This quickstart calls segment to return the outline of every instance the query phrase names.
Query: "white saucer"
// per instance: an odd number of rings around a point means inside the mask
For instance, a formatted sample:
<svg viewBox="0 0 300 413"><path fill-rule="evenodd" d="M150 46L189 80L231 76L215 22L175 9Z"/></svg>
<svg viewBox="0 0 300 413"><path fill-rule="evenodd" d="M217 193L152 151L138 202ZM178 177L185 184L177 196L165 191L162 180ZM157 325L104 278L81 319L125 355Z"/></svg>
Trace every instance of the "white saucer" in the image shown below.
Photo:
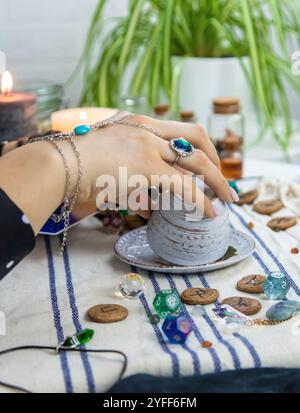
<svg viewBox="0 0 300 413"><path fill-rule="evenodd" d="M235 255L229 258L218 261L214 263L202 265L184 266L170 264L161 259L153 252L148 243L146 235L146 225L137 229L131 231L121 236L116 243L114 248L117 256L120 260L130 265L133 265L139 268L158 272L173 273L185 273L206 272L228 267L241 261L248 257L255 249L255 242L252 237L232 227L228 244L236 250Z"/></svg>

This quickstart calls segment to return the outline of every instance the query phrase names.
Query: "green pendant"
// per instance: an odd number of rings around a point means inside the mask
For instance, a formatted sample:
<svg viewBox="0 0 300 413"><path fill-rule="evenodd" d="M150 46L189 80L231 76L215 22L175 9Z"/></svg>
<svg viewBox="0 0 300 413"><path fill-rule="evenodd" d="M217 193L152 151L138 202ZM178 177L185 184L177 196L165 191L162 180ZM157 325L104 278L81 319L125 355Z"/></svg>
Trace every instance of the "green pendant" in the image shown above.
<svg viewBox="0 0 300 413"><path fill-rule="evenodd" d="M79 347L85 344L91 340L93 338L94 334L94 330L90 329L84 329L71 336L66 337L66 339L57 347L60 348L74 348Z"/></svg>

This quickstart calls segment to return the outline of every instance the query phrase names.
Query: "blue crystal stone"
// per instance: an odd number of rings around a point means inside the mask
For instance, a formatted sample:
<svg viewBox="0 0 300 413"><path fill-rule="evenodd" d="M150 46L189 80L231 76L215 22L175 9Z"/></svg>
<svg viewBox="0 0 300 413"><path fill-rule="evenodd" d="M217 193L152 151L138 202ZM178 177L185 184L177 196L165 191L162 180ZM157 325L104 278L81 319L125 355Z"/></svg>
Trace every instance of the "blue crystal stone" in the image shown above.
<svg viewBox="0 0 300 413"><path fill-rule="evenodd" d="M274 272L270 272L263 285L264 294L265 293L269 300L281 300L285 298L290 288L290 284L289 281L285 275L280 272L276 271Z"/></svg>
<svg viewBox="0 0 300 413"><path fill-rule="evenodd" d="M295 312L300 311L300 302L296 301L289 300L285 300L277 303L271 307L269 309L266 314L266 315L269 320L276 321L283 321L287 320L291 318Z"/></svg>
<svg viewBox="0 0 300 413"><path fill-rule="evenodd" d="M162 329L168 338L170 343L179 344L183 344L192 330L192 325L190 321L184 314L180 314L177 316L170 314L168 314L162 326Z"/></svg>
<svg viewBox="0 0 300 413"><path fill-rule="evenodd" d="M184 153L188 153L192 152L192 146L188 141L181 137L182 138L175 139L173 143L174 147L175 148L179 150L186 152Z"/></svg>
<svg viewBox="0 0 300 413"><path fill-rule="evenodd" d="M79 125L74 128L74 131L77 136L78 135L84 135L90 132L91 129L89 125Z"/></svg>

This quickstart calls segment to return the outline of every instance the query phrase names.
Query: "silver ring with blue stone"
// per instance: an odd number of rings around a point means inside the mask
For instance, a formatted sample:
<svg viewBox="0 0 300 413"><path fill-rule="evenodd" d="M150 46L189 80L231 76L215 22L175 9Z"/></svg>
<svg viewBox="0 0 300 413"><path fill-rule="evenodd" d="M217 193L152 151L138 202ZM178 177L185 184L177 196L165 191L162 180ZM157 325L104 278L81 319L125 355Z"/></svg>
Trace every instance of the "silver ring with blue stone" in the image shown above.
<svg viewBox="0 0 300 413"><path fill-rule="evenodd" d="M181 137L177 138L174 138L170 140L169 144L172 149L177 155L175 159L172 164L173 165L178 164L182 157L184 157L191 156L195 151L195 149L192 144L189 143L185 138Z"/></svg>

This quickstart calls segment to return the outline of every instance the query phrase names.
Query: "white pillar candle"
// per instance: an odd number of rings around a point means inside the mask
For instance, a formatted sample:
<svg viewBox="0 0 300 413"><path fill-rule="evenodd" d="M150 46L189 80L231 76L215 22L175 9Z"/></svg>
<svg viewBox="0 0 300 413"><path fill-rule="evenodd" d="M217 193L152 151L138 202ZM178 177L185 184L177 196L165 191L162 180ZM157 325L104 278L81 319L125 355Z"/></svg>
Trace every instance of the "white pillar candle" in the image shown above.
<svg viewBox="0 0 300 413"><path fill-rule="evenodd" d="M117 111L116 109L106 108L90 107L77 108L67 109L59 111L52 113L51 118L51 126L52 130L57 130L63 132L68 132L72 131L75 127L79 125L84 124L90 125L99 121L104 120L114 115Z"/></svg>

